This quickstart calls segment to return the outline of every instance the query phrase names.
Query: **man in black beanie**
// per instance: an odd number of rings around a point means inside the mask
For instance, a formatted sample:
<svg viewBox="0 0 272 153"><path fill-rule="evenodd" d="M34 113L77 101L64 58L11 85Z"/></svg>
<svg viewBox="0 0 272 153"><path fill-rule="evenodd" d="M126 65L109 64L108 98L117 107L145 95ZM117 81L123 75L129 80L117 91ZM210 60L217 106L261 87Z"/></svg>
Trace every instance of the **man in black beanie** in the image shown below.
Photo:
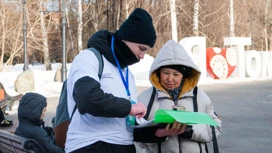
<svg viewBox="0 0 272 153"><path fill-rule="evenodd" d="M121 26L119 29L119 30L116 31L115 36L119 36L119 38L125 40L138 43L145 44L150 45L148 46L153 47L156 41L156 33L152 23L152 19L150 15L147 12L140 8L137 8Z"/></svg>
<svg viewBox="0 0 272 153"><path fill-rule="evenodd" d="M128 68L128 66L136 63L143 59L146 51L153 47L156 41L156 32L152 22L152 18L148 12L140 8L136 8L124 22L116 32L112 33L107 30L100 30L92 35L88 42L87 48L79 53L72 62L67 81L67 95L68 108L70 116L75 109L72 119L68 129L65 147L65 152L80 153L94 152L99 153L137 153L133 142L133 130L131 127L135 122L135 117L142 118L146 113L146 108L141 102L137 102L136 87L134 76ZM99 61L93 50L96 50L102 55L103 65L99 64ZM101 79L98 75L99 66L103 67Z"/></svg>

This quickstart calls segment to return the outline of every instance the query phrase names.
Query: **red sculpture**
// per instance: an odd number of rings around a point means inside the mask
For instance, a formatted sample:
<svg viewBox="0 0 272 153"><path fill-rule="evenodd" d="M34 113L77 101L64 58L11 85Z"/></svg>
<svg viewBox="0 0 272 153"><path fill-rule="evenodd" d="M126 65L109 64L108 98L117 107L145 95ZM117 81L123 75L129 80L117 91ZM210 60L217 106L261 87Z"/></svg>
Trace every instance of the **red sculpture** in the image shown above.
<svg viewBox="0 0 272 153"><path fill-rule="evenodd" d="M215 48L207 48L206 51L206 60L207 72L215 79L225 79L229 77L232 74L236 67L237 63L237 54L235 50L230 48L225 48L221 49L217 47L213 47Z"/></svg>

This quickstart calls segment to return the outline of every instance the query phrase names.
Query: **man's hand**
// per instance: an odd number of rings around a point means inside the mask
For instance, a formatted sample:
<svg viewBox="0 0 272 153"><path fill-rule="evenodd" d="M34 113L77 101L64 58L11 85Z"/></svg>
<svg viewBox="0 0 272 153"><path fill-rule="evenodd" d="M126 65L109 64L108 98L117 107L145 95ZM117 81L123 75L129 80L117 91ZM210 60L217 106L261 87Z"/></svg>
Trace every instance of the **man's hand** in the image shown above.
<svg viewBox="0 0 272 153"><path fill-rule="evenodd" d="M186 124L183 124L175 121L173 124L166 124L168 125L164 128L160 128L156 130L155 135L158 137L172 136L180 134L184 132L186 127ZM171 129L170 126L170 125L172 125Z"/></svg>
<svg viewBox="0 0 272 153"><path fill-rule="evenodd" d="M139 102L137 103L133 105L132 104L131 110L129 114L129 115L134 116L138 116L136 117L141 118L145 116L147 110L145 106L144 107L143 103Z"/></svg>

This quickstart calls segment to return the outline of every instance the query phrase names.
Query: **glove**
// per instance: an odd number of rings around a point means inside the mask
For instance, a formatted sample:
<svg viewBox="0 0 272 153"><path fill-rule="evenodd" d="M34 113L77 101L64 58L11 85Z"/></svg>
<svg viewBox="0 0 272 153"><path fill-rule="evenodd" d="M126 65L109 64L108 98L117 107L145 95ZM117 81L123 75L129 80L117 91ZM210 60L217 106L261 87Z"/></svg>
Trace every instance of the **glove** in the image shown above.
<svg viewBox="0 0 272 153"><path fill-rule="evenodd" d="M184 132L180 134L179 133L179 137L180 137L184 139L188 139L192 138L193 132L192 126L188 125L187 125Z"/></svg>

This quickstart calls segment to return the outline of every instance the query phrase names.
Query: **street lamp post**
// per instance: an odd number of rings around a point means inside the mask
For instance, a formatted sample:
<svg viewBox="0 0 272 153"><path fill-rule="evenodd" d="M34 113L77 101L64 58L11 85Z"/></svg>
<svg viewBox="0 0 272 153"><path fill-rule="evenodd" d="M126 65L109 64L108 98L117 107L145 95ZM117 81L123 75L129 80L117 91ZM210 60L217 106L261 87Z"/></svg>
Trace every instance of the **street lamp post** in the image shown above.
<svg viewBox="0 0 272 153"><path fill-rule="evenodd" d="M61 76L61 81L64 82L66 80L67 76L66 60L66 23L67 25L66 19L65 12L66 14L65 10L66 12L66 3L65 5L66 1L65 3L66 0L62 0L62 61Z"/></svg>
<svg viewBox="0 0 272 153"><path fill-rule="evenodd" d="M27 55L27 46L26 33L27 29L26 24L26 13L25 8L26 0L22 0L23 10L23 31L24 47L24 65L23 69L24 71L30 68L28 68Z"/></svg>

